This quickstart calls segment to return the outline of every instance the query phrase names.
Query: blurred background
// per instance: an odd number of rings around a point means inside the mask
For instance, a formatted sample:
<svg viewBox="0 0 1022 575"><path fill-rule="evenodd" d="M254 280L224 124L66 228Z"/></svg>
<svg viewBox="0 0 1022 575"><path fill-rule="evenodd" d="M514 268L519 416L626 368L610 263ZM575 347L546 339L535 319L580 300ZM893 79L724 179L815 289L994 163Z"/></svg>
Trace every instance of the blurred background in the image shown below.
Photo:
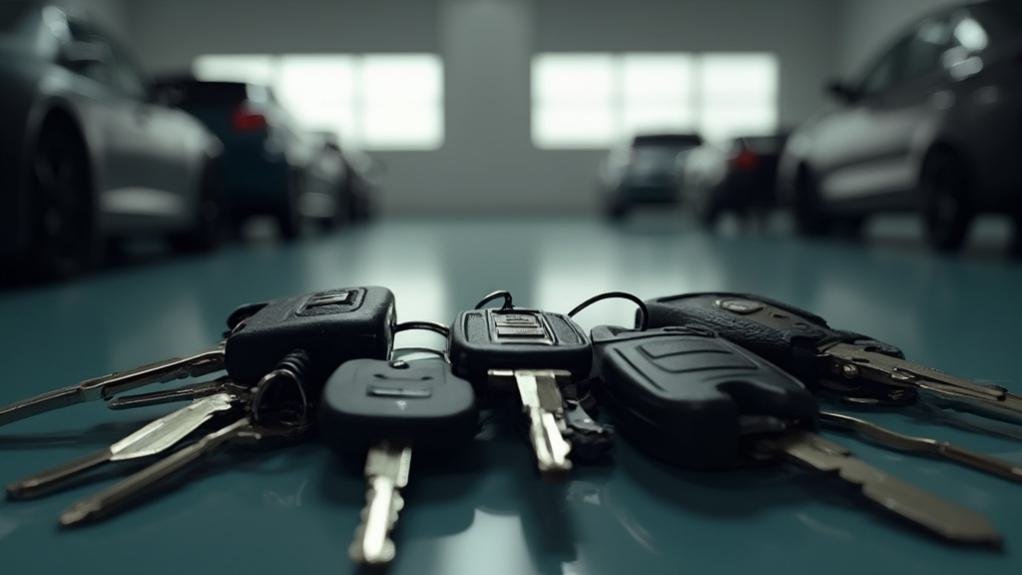
<svg viewBox="0 0 1022 575"><path fill-rule="evenodd" d="M604 236L651 225L684 234L774 233L812 242L827 237L866 243L878 233L889 245L954 252L978 241L987 255L1017 253L1022 204L1022 9L1017 2L997 0L967 4L938 0L745 0L695 1L515 0L245 1L3 0L0 4L0 172L3 202L0 242L5 280L66 279L120 258L137 242L158 240L163 254L210 252L229 242L288 240L411 218L464 221L475 218L590 218Z"/></svg>

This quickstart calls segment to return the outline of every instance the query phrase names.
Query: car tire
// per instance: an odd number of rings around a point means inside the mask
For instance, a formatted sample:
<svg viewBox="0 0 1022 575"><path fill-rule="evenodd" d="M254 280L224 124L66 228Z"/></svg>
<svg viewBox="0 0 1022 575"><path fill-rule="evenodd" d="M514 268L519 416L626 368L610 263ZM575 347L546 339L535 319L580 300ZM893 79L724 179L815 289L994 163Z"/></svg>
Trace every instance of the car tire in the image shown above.
<svg viewBox="0 0 1022 575"><path fill-rule="evenodd" d="M709 205L701 206L697 209L696 218L699 224L704 230L711 231L715 229L720 218L723 214L723 210L716 204L710 203Z"/></svg>
<svg viewBox="0 0 1022 575"><path fill-rule="evenodd" d="M1009 247L1009 255L1014 258L1022 258L1022 214L1016 214L1013 219L1013 223L1012 238Z"/></svg>
<svg viewBox="0 0 1022 575"><path fill-rule="evenodd" d="M836 234L847 239L857 239L862 237L865 226L867 220L866 216L846 216L848 217L834 218L831 219L831 227Z"/></svg>
<svg viewBox="0 0 1022 575"><path fill-rule="evenodd" d="M954 153L945 151L931 154L924 164L920 180L920 208L929 245L938 252L952 252L960 249L968 233L974 214L968 195L970 178L964 162Z"/></svg>
<svg viewBox="0 0 1022 575"><path fill-rule="evenodd" d="M91 173L86 149L76 130L64 120L51 120L45 124L39 136L29 169L29 203L31 227L31 246L21 270L22 274L32 279L64 279L83 273L95 264L101 251L95 216Z"/></svg>
<svg viewBox="0 0 1022 575"><path fill-rule="evenodd" d="M299 202L301 191L301 185L297 174L291 174L288 179L287 187L288 187L284 204L280 207L275 215L281 237L285 240L293 240L299 237L301 228L301 220L299 210Z"/></svg>
<svg viewBox="0 0 1022 575"><path fill-rule="evenodd" d="M614 202L609 204L605 213L607 218L613 221L621 221L627 214L628 208L623 202Z"/></svg>
<svg viewBox="0 0 1022 575"><path fill-rule="evenodd" d="M809 237L825 236L832 230L832 220L823 208L819 190L818 179L808 169L804 169L800 173L795 183L794 201L792 207L796 230L801 235Z"/></svg>
<svg viewBox="0 0 1022 575"><path fill-rule="evenodd" d="M210 159L203 165L200 183L199 198L194 221L189 231L172 237L172 244L177 251L194 253L212 251L221 245L228 230L229 225L224 202L223 181L219 159Z"/></svg>

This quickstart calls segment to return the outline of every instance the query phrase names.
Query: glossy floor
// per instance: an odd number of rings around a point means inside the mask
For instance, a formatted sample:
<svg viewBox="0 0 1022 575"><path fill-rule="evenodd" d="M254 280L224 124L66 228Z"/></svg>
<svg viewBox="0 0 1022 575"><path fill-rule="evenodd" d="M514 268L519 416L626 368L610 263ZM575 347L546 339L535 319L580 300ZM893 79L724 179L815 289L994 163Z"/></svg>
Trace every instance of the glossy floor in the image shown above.
<svg viewBox="0 0 1022 575"><path fill-rule="evenodd" d="M399 318L447 321L490 289L511 289L520 304L564 311L598 290L629 290L648 297L699 290L746 290L773 296L821 313L835 324L900 344L912 358L957 373L1022 390L1019 326L1022 315L1022 267L981 244L959 259L931 256L912 235L889 234L864 246L838 241L807 243L780 232L701 234L673 218L640 217L619 228L583 219L388 222L286 245L267 242L229 247L212 256L153 260L115 268L68 284L0 292L0 401L7 401L82 378L201 348L217 340L227 313L239 303L323 288L362 284L386 284L397 294ZM945 463L885 451L849 438L834 436L872 464L991 517L1008 541L1003 552L950 547L867 507L837 483L785 466L725 474L671 470L622 443L613 467L581 469L564 485L544 484L535 476L524 440L488 427L470 453L451 466L418 469L406 494L407 504L396 535L400 554L391 572L412 574L635 573L1022 573L1022 487ZM0 502L0 564L4 573L342 573L354 571L345 555L364 496L359 474L315 443L273 453L240 453L216 458L175 489L105 523L62 533L54 521L64 506L104 484L98 480L37 502ZM8 481L85 453L121 437L161 410L113 412L92 404L45 415L0 430L0 479ZM1022 463L1022 444L942 428L904 413L872 416L896 429L938 435ZM633 312L626 303L607 302L580 315L583 326L627 322ZM399 343L440 344L427 335L403 334Z"/></svg>

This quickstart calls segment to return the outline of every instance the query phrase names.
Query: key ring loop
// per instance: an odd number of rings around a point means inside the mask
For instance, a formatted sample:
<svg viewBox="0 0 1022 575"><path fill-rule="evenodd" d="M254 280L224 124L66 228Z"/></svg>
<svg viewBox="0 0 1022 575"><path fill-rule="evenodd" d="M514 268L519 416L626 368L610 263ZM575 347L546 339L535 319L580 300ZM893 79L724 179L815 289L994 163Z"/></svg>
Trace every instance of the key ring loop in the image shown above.
<svg viewBox="0 0 1022 575"><path fill-rule="evenodd" d="M450 328L446 325L438 322L428 321L411 321L397 324L394 328L394 333L399 333L405 331L419 330L426 331L430 331L436 333L445 337L449 337L450 333Z"/></svg>
<svg viewBox="0 0 1022 575"><path fill-rule="evenodd" d="M478 310L490 302L498 298L503 298L503 303L500 310L510 310L514 308L512 294L506 290L496 290L486 295L480 302L475 305L474 309Z"/></svg>
<svg viewBox="0 0 1022 575"><path fill-rule="evenodd" d="M262 423L264 414L263 404L267 397L267 393L274 385L283 381L291 382L298 393L298 416L296 421L280 420L285 425L291 427L299 427L304 425L309 419L310 402L305 388L294 371L285 367L281 367L265 375L252 389L252 394L249 408L253 422Z"/></svg>

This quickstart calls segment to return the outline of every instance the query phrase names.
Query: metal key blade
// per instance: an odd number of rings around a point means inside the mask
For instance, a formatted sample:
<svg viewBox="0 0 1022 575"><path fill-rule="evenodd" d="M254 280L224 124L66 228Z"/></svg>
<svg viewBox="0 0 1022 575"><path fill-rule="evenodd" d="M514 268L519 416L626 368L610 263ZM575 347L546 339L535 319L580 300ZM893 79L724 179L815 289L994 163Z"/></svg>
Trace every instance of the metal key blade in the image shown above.
<svg viewBox="0 0 1022 575"><path fill-rule="evenodd" d="M514 375L524 411L529 420L529 437L535 453L539 470L545 475L565 473L571 469L571 462L567 458L571 446L563 437L557 418L557 414L563 414L563 406L560 393L556 383L556 376L552 373L525 371L515 371Z"/></svg>
<svg viewBox="0 0 1022 575"><path fill-rule="evenodd" d="M230 410L239 398L226 392L196 400L187 406L150 423L104 450L38 474L8 486L7 493L11 499L24 499L41 496L57 488L73 477L81 474L106 462L127 460L150 456L164 451L180 441L207 422L217 413Z"/></svg>
<svg viewBox="0 0 1022 575"><path fill-rule="evenodd" d="M224 361L224 351L222 346L183 358L173 358L132 369L82 381L76 385L53 390L0 408L0 427L35 415L84 402L110 398L118 393L153 383L161 383L189 377L201 376L223 369Z"/></svg>
<svg viewBox="0 0 1022 575"><path fill-rule="evenodd" d="M355 538L349 549L349 555L353 561L364 564L377 565L388 563L394 558L396 552L394 544L389 535L397 520L400 511L404 503L399 491L407 485L410 469L412 452L410 447L384 443L373 447L368 451L365 470L365 476L370 485L367 494L367 505L362 512L361 523L356 531Z"/></svg>
<svg viewBox="0 0 1022 575"><path fill-rule="evenodd" d="M995 544L1001 543L1001 536L984 516L944 500L889 475L856 458L846 449L810 432L795 431L768 443L785 454L791 460L814 469L835 474L847 482L860 487L862 494L880 506L946 539L962 543Z"/></svg>
<svg viewBox="0 0 1022 575"><path fill-rule="evenodd" d="M75 385L51 391L23 400L0 407L0 427L46 412L81 403L87 400L84 396L79 385Z"/></svg>
<svg viewBox="0 0 1022 575"><path fill-rule="evenodd" d="M945 441L940 441L930 438L911 436L898 433L862 419L843 414L831 412L820 412L821 422L831 426L852 431L883 446L903 451L928 455L947 459L975 469L1007 479L1022 482L1022 467L1002 459L968 450Z"/></svg>
<svg viewBox="0 0 1022 575"><path fill-rule="evenodd" d="M252 427L248 417L244 417L225 427L207 435L195 443L185 447L93 496L75 503L62 514L59 520L61 526L68 527L108 516L137 500L171 476L216 450L220 446L238 437Z"/></svg>
<svg viewBox="0 0 1022 575"><path fill-rule="evenodd" d="M1022 397L1009 392L1003 387L978 384L963 378L952 376L935 369L869 350L855 344L837 343L825 349L822 354L838 361L837 372L854 376L860 375L868 380L897 387L907 387L916 389L931 402L954 409L972 412L1011 423L1022 425Z"/></svg>

